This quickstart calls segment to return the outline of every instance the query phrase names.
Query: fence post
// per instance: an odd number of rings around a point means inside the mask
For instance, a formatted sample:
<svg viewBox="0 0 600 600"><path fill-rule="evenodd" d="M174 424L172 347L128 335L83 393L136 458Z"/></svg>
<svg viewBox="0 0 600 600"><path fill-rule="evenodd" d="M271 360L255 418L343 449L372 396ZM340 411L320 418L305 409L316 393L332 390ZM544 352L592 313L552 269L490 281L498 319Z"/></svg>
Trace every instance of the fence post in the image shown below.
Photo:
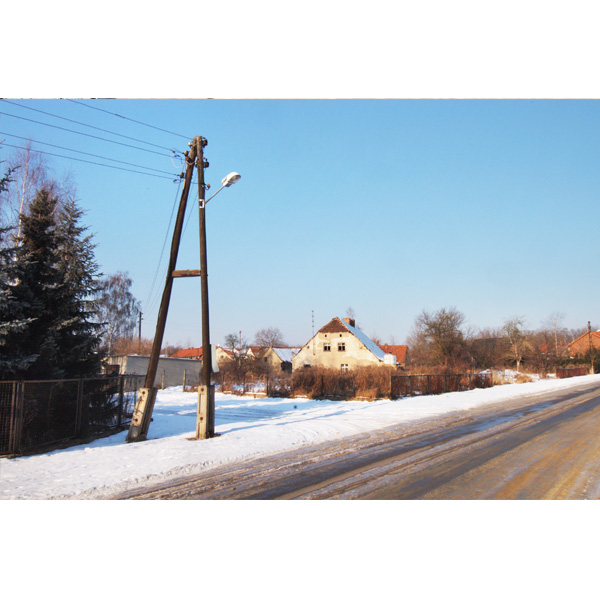
<svg viewBox="0 0 600 600"><path fill-rule="evenodd" d="M407 376L409 377L410 397L411 396L412 398L413 394L413 388L412 375Z"/></svg>
<svg viewBox="0 0 600 600"><path fill-rule="evenodd" d="M428 373L427 378L427 383L428 395L431 395L430 379L430 375Z"/></svg>
<svg viewBox="0 0 600 600"><path fill-rule="evenodd" d="M17 454L21 448L22 431L24 404L24 397L23 382L14 382L12 396L13 416L8 449L10 454Z"/></svg>
<svg viewBox="0 0 600 600"><path fill-rule="evenodd" d="M83 380L79 378L77 386L76 411L76 417L75 436L77 437L81 436L82 428L83 399Z"/></svg>
<svg viewBox="0 0 600 600"><path fill-rule="evenodd" d="M446 374L445 372L443 375L443 390L445 394L447 390Z"/></svg>
<svg viewBox="0 0 600 600"><path fill-rule="evenodd" d="M119 379L120 379L119 384L119 400L118 417L117 424L119 428L122 424L123 413L124 405L124 376L120 374Z"/></svg>
<svg viewBox="0 0 600 600"><path fill-rule="evenodd" d="M183 377L183 392L185 392L186 378L186 371L184 368Z"/></svg>

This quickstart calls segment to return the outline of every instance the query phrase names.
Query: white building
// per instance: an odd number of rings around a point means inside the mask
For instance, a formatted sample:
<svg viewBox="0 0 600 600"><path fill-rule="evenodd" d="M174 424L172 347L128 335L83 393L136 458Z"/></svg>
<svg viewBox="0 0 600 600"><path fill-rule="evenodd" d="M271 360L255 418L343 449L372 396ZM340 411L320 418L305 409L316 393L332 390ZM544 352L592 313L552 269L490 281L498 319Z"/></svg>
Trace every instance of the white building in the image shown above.
<svg viewBox="0 0 600 600"><path fill-rule="evenodd" d="M320 366L347 371L353 368L363 366L396 366L396 357L392 354L387 354L365 334L356 327L353 319L342 319L335 317L315 334L292 359L293 369L314 366Z"/></svg>

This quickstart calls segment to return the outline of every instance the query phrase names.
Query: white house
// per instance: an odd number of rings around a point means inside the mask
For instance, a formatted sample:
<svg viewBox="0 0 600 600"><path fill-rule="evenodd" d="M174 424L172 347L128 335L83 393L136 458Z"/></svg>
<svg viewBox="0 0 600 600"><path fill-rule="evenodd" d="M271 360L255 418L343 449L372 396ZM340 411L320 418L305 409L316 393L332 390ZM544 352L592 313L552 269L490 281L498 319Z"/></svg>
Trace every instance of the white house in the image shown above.
<svg viewBox="0 0 600 600"><path fill-rule="evenodd" d="M349 318L343 319L335 317L315 334L292 359L293 369L314 366L319 366L338 369L342 371L347 371L358 366L396 366L396 356L383 350L365 334L355 326L355 321Z"/></svg>

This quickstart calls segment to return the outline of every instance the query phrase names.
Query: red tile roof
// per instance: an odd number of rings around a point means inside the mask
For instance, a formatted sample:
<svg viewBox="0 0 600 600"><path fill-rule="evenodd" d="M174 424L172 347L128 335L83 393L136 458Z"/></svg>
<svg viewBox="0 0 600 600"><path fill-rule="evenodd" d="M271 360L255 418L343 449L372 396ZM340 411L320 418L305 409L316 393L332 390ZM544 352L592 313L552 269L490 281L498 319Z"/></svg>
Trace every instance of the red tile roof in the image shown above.
<svg viewBox="0 0 600 600"><path fill-rule="evenodd" d="M395 355L398 363L404 363L406 359L406 354L409 346L403 345L393 345L383 344L379 347L386 353Z"/></svg>
<svg viewBox="0 0 600 600"><path fill-rule="evenodd" d="M170 358L188 358L202 360L202 347L199 348L195 348L181 349L174 353Z"/></svg>

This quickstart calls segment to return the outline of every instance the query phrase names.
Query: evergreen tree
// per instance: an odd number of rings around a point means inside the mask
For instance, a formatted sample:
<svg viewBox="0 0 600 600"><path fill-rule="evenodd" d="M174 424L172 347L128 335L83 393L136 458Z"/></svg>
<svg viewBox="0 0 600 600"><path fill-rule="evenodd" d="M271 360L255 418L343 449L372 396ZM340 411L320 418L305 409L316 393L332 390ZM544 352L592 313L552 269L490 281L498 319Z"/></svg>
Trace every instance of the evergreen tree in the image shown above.
<svg viewBox="0 0 600 600"><path fill-rule="evenodd" d="M25 299L17 288L21 268L24 264L15 262L15 255L16 249L10 228L2 228L0 232L0 380L17 379L20 374L24 373L37 358L37 353L31 352L19 343L20 337L35 319L26 317L31 300Z"/></svg>
<svg viewBox="0 0 600 600"><path fill-rule="evenodd" d="M58 343L60 349L59 364L64 372L64 376L69 378L93 376L99 373L103 355L98 352L100 341L100 326L95 320L97 308L94 298L98 288L98 266L95 260L94 252L95 246L92 241L93 235L86 235L87 228L80 224L83 213L74 199L69 199L64 202L57 219L58 247L59 251L58 268L62 281L60 311L57 320Z"/></svg>
<svg viewBox="0 0 600 600"><path fill-rule="evenodd" d="M0 227L0 379L8 379L17 372L27 368L29 364L34 361L37 355L27 355L18 347L14 347L11 343L26 327L32 320L23 317L22 303L17 300L13 292L14 284L18 279L17 266L14 260L15 252L14 238L10 227ZM5 175L0 179L0 198L6 192L11 179L13 169L9 169Z"/></svg>
<svg viewBox="0 0 600 600"><path fill-rule="evenodd" d="M29 321L17 336L10 336L7 341L9 348L25 357L28 362L27 369L19 368L15 374L15 378L42 379L63 378L64 372L59 365L59 343L57 327L57 314L61 309L60 304L64 297L62 278L58 265L59 259L58 237L54 217L57 199L46 189L41 189L31 203L28 214L21 216L21 234L14 252L14 276L12 280L11 296L20 317Z"/></svg>

